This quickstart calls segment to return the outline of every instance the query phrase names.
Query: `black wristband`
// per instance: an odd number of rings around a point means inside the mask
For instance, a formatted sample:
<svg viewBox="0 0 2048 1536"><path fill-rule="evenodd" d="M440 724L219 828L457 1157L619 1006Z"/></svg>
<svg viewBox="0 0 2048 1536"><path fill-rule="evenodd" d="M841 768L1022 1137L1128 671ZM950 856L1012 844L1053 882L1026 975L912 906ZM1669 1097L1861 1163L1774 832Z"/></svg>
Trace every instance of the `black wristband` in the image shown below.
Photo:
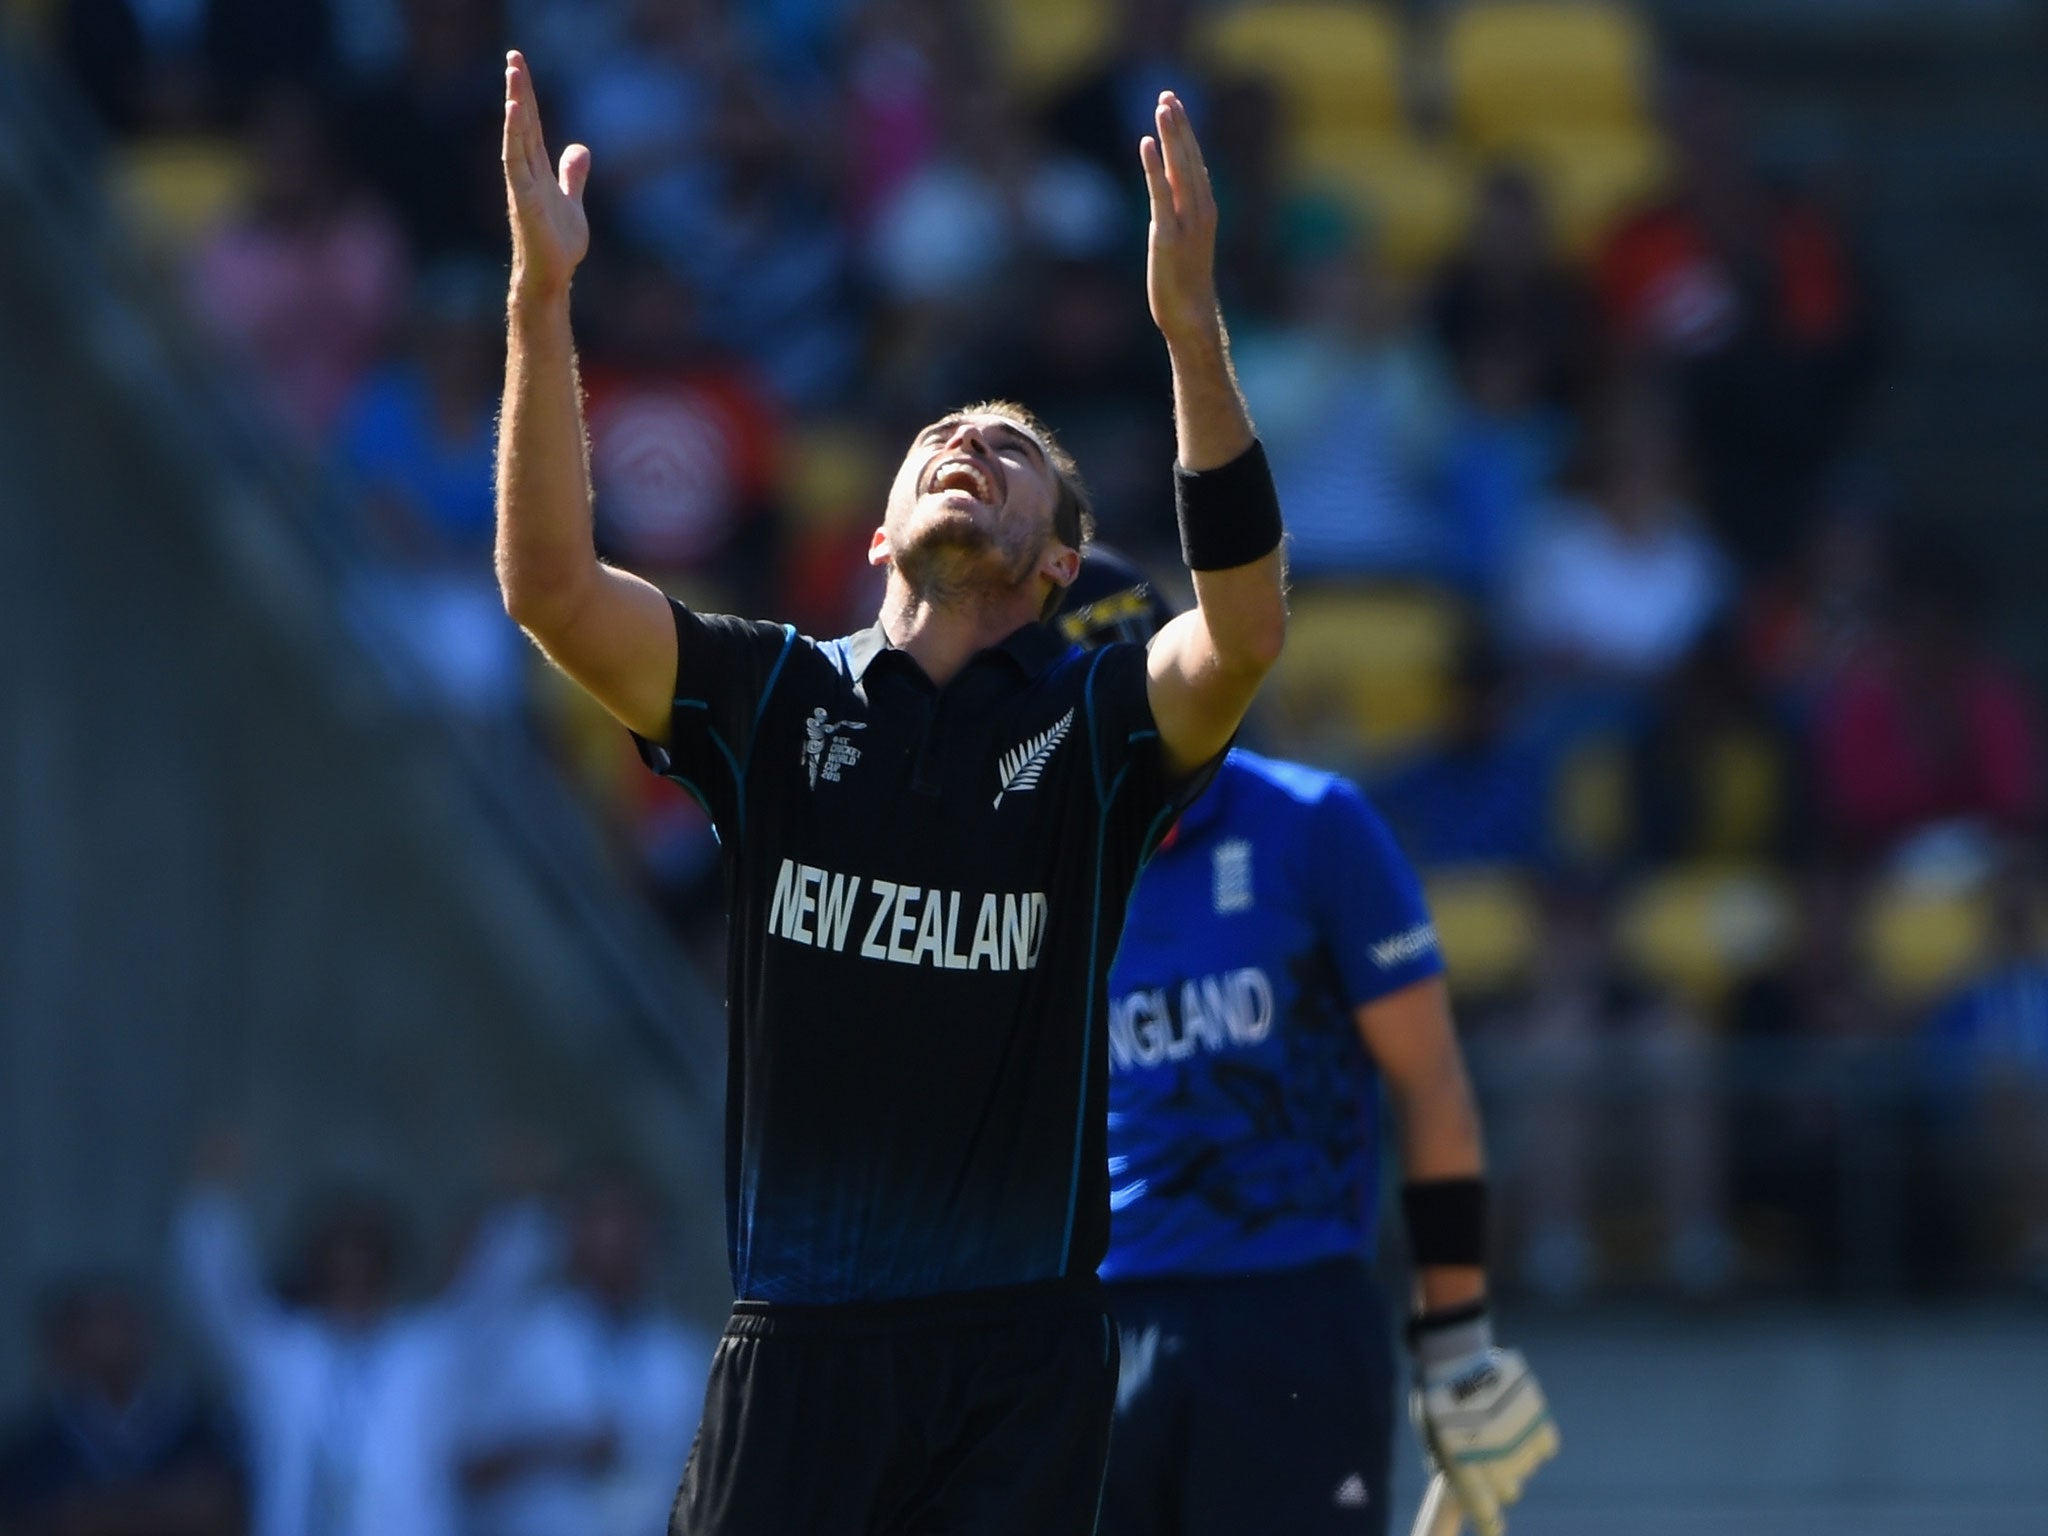
<svg viewBox="0 0 2048 1536"><path fill-rule="evenodd" d="M1411 1262L1418 1267L1442 1265L1483 1266L1486 1261L1487 1212L1487 1183L1481 1176L1410 1182L1402 1188L1402 1204L1409 1240Z"/></svg>
<svg viewBox="0 0 2048 1536"><path fill-rule="evenodd" d="M1279 504L1262 444L1256 438L1248 449L1224 465L1198 472L1176 465L1174 472L1175 501L1185 565L1198 573L1231 569L1254 563L1278 547L1284 534Z"/></svg>

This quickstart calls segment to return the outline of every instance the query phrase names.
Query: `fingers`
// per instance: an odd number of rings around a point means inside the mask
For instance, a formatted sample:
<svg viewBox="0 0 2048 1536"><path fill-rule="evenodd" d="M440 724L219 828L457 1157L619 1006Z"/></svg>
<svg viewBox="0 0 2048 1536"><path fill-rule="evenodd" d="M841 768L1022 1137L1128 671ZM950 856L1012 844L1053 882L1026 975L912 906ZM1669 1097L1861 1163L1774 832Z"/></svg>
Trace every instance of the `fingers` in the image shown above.
<svg viewBox="0 0 2048 1536"><path fill-rule="evenodd" d="M506 75L506 124L505 151L508 174L518 172L518 184L528 184L532 179L549 177L550 169L543 141L538 109L529 67L522 54L515 50L507 54Z"/></svg>
<svg viewBox="0 0 2048 1536"><path fill-rule="evenodd" d="M1140 155L1146 179L1152 220L1155 226L1169 228L1176 226L1178 221L1174 206L1173 194L1167 177L1159 140L1147 135L1140 142Z"/></svg>
<svg viewBox="0 0 2048 1536"><path fill-rule="evenodd" d="M1209 175L1184 104L1174 92L1162 92L1154 113L1167 179L1172 189L1176 211L1185 220L1205 221L1213 219L1215 210Z"/></svg>
<svg viewBox="0 0 2048 1536"><path fill-rule="evenodd" d="M1433 1426L1424 1422L1425 1440L1436 1467L1447 1479L1458 1506L1479 1536L1502 1536L1505 1528L1498 1500L1485 1478L1476 1474L1451 1454L1438 1437Z"/></svg>
<svg viewBox="0 0 2048 1536"><path fill-rule="evenodd" d="M589 149L581 144L572 144L566 147L560 161L559 184L562 191L573 201L580 203L590 170L591 158Z"/></svg>

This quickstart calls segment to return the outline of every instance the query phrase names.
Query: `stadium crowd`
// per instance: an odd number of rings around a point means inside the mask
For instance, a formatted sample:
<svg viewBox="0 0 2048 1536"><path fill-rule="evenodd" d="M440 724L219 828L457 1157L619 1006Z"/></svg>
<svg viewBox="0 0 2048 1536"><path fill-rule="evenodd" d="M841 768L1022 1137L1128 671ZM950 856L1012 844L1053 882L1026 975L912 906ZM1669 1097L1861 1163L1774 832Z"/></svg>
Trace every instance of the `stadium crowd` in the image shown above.
<svg viewBox="0 0 2048 1536"><path fill-rule="evenodd" d="M366 1192L336 1191L317 1197L302 1215L297 1252L274 1270L254 1230L233 1137L210 1137L173 1223L171 1264L180 1311L202 1346L198 1373L159 1343L163 1322L149 1296L121 1276L91 1276L53 1288L41 1317L44 1386L36 1403L0 1430L0 1530L12 1536L334 1536L375 1531L420 1536L534 1536L572 1530L603 1536L655 1536L665 1525L700 1407L713 1339L672 1314L656 1297L654 1204L634 1179L610 1171L587 1178L564 1199L543 1200L538 1186L506 1190L471 1231L441 1287L422 1292L395 1207Z"/></svg>
<svg viewBox="0 0 2048 1536"><path fill-rule="evenodd" d="M353 491L356 613L407 642L416 704L547 742L617 831L622 856L693 945L716 923L715 851L704 818L544 670L501 611L489 563L505 241L497 149L504 47L532 58L556 143L589 142L595 253L576 291L603 552L693 601L839 634L871 620L879 590L863 555L888 470L909 427L964 397L1018 397L1052 423L1090 477L1106 540L1174 571L1166 360L1141 304L1144 193L1134 146L1161 85L1181 92L1214 155L1236 357L1290 520L1296 624L1251 734L1268 747L1357 774L1425 869L1494 1135L1512 1284L1563 1299L1615 1282L1722 1287L1985 1276L2048 1284L2048 948L2043 942L2041 701L1986 641L1969 555L1917 535L1940 509L1901 507L1882 464L1856 454L1859 404L1883 374L1884 315L1843 220L1818 197L1760 173L1730 89L1624 52L1613 124L1535 122L1572 91L1488 97L1455 69L1417 67L1442 28L1362 4L1268 6L1362 19L1403 40L1392 120L1349 121L1368 76L1333 105L1312 60L1259 52L1227 4L1134 0L1112 7L900 0L42 0L35 24L106 126L107 179L286 436ZM227 1379L276 1403L245 1459L253 1524L279 1534L329 1529L273 1501L318 1498L329 1453L368 1458L361 1407L292 1399L292 1361L358 1336L336 1318L388 1317L393 1363L357 1390L418 1393L440 1490L481 1530L563 1528L548 1500L616 1500L621 1514L577 1529L646 1532L635 1427L589 1409L633 1370L679 1385L702 1364L665 1320L615 1346L603 1234L643 1216L579 1209L566 1278L526 1300L504 1387L465 1407L430 1396L523 1264L515 1210L431 1307L387 1315L388 1253L360 1213L326 1232L295 1307L259 1303L255 1268L225 1196L194 1197L177 1248ZM230 1530L239 1502L212 1422L153 1374L135 1298L86 1286L50 1311L53 1396L31 1435L74 1439L81 1462L153 1466L186 1531ZM1871 1245L1852 1180L1888 1164L1905 1240ZM1115 12L1065 54L1030 30ZM0 1530L25 1506L18 1471L0 1484ZM661 1441L646 1461L671 1483L685 1447ZM111 1513L28 1530L130 1530Z"/></svg>

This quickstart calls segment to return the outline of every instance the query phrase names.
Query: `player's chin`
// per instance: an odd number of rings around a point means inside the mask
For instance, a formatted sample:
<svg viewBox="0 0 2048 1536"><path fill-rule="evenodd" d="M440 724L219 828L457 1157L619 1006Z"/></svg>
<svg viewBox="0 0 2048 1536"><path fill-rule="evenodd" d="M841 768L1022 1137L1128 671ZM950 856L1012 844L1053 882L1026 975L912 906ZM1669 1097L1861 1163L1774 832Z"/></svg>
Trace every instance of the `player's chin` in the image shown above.
<svg viewBox="0 0 2048 1536"><path fill-rule="evenodd" d="M907 531L906 545L912 549L961 551L992 548L995 543L992 513L980 504L947 498L927 498L920 505Z"/></svg>

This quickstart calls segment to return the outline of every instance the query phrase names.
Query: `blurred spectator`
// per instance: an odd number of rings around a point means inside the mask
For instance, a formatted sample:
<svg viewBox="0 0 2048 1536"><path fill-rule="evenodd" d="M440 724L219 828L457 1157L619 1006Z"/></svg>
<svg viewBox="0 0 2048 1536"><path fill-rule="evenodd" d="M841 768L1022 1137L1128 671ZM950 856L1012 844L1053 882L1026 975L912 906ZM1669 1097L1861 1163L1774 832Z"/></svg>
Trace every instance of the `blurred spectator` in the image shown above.
<svg viewBox="0 0 2048 1536"><path fill-rule="evenodd" d="M1576 1297L1601 1278L1602 1254L1594 1222L1596 1173L1617 1143L1635 1149L1630 1163L1647 1170L1651 1186L1600 1199L1598 1209L1642 1208L1654 1213L1664 1278L1689 1295L1712 1294L1732 1278L1734 1251L1725 1223L1724 1165L1719 1105L1713 1087L1713 1062L1703 1020L1691 1009L1617 974L1601 905L1582 893L1553 889L1548 899L1535 989L1523 1019L1503 1022L1515 1035L1490 1041L1492 1058L1513 1069L1520 1090L1504 1106L1498 1120L1511 1151L1500 1163L1502 1181L1518 1192L1522 1221L1519 1274L1539 1295L1559 1300Z"/></svg>
<svg viewBox="0 0 2048 1536"><path fill-rule="evenodd" d="M425 274L415 293L411 345L364 382L339 425L339 461L362 491L377 548L358 585L357 599L384 612L388 631L404 638L436 704L450 703L473 717L510 717L521 705L527 651L503 610L493 575L495 413L502 366L502 279L490 267L446 264Z"/></svg>
<svg viewBox="0 0 2048 1536"><path fill-rule="evenodd" d="M1668 126L1679 161L1672 199L1625 222L1612 234L1598 260L1598 281L1609 327L1623 350L1675 368L1714 526L1738 560L1750 569L1768 569L1797 544L1822 474L1839 450L1874 360L1869 302L1843 233L1813 200L1765 184L1749 157L1731 94L1720 84L1696 78L1678 94Z"/></svg>
<svg viewBox="0 0 2048 1536"><path fill-rule="evenodd" d="M414 291L408 348L363 381L339 425L338 444L344 464L371 500L373 520L391 552L412 563L446 560L471 563L487 556L494 533L493 463L499 375L501 282L494 269L451 262L426 271Z"/></svg>
<svg viewBox="0 0 2048 1536"><path fill-rule="evenodd" d="M286 81L309 89L329 74L334 58L335 31L330 0L63 0L59 32L61 50L92 104L112 129L124 134L171 125L192 126L192 119L218 113L241 124L247 107L267 88Z"/></svg>
<svg viewBox="0 0 2048 1536"><path fill-rule="evenodd" d="M223 1434L184 1385L169 1376L159 1360L154 1329L138 1296L119 1282L88 1279L58 1291L42 1320L45 1389L38 1405L0 1432L0 1528L13 1536L235 1536L243 1529L239 1481Z"/></svg>
<svg viewBox="0 0 2048 1536"><path fill-rule="evenodd" d="M191 268L194 297L205 318L247 355L274 410L310 445L324 442L344 402L377 357L403 300L406 266L403 236L388 208L354 185L335 155L330 126L314 96L299 87L279 83L263 91L252 116L257 178L247 207L196 250Z"/></svg>
<svg viewBox="0 0 2048 1536"><path fill-rule="evenodd" d="M379 1203L354 1198L328 1204L305 1245L297 1294L291 1301L268 1288L241 1198L226 1184L209 1178L189 1191L175 1221L175 1255L197 1323L232 1386L249 1446L253 1536L456 1536L459 1526L456 1431L461 1389L473 1342L532 1283L546 1256L539 1218L523 1207L507 1208L486 1222L448 1291L429 1303L407 1307L397 1304L397 1231L392 1213Z"/></svg>
<svg viewBox="0 0 2048 1536"><path fill-rule="evenodd" d="M942 139L940 93L946 70L956 67L960 38L971 35L960 25L962 0L874 0L857 11L849 44L843 109L846 156L841 173L849 218L856 234L864 237L877 211L939 151Z"/></svg>
<svg viewBox="0 0 2048 1536"><path fill-rule="evenodd" d="M771 492L781 420L746 372L700 336L692 294L659 265L642 259L614 273L593 273L591 343L584 374L599 543L605 553L654 580L716 590L718 602L743 611L776 606L768 575L773 571L771 519L764 515Z"/></svg>
<svg viewBox="0 0 2048 1536"><path fill-rule="evenodd" d="M1501 166L1491 172L1481 190L1470 234L1438 275L1428 308L1438 339L1454 365L1467 380L1482 375L1486 358L1507 354L1525 358L1530 390L1538 402L1562 411L1585 405L1595 361L1593 298L1580 278L1558 260L1536 181L1520 167Z"/></svg>
<svg viewBox="0 0 2048 1536"><path fill-rule="evenodd" d="M231 112L280 80L310 86L330 74L335 60L335 28L331 0L198 0L204 12L204 43L211 76ZM145 0L145 10L156 11L182 9L181 0L166 5L157 0Z"/></svg>
<svg viewBox="0 0 2048 1536"><path fill-rule="evenodd" d="M894 380L894 398L908 414L921 414L929 400L984 394L990 359L1012 355L1024 346L1036 316L1029 279L1048 260L1091 260L1116 247L1121 211L1118 189L1097 167L1073 155L1044 153L1031 124L989 83L966 80L949 82L939 97L945 121L942 147L877 209L869 234L868 263L885 305L877 329L885 344L885 374ZM996 294L1017 294L1022 302L991 302Z"/></svg>
<svg viewBox="0 0 2048 1536"><path fill-rule="evenodd" d="M674 265L685 261L691 248L709 237L719 216L721 169L711 145L725 81L741 64L724 6L713 0L628 0L619 47L590 60L565 93L564 129L551 146L556 153L574 138L593 145L593 196L600 209L611 211L628 239Z"/></svg>
<svg viewBox="0 0 2048 1536"><path fill-rule="evenodd" d="M1637 855L1649 864L1704 863L1766 867L1781 863L1791 851L1798 824L1799 763L1793 743L1761 699L1730 629L1718 626L1706 634L1665 682L1635 757Z"/></svg>
<svg viewBox="0 0 2048 1536"><path fill-rule="evenodd" d="M1549 816L1553 763L1539 740L1521 724L1512 674L1493 642L1474 636L1461 651L1441 742L1414 762L1398 769L1374 788L1374 800L1395 830L1403 849L1425 869L1464 865L1495 865L1536 870L1547 865L1551 855Z"/></svg>
<svg viewBox="0 0 2048 1536"><path fill-rule="evenodd" d="M724 82L714 146L723 164L717 217L688 249L673 253L700 299L704 332L734 355L748 357L770 389L791 406L810 407L836 401L851 386L860 354L860 311L853 291L849 239L838 217L829 115L813 102L801 113L754 75L736 72Z"/></svg>
<svg viewBox="0 0 2048 1536"><path fill-rule="evenodd" d="M139 4L132 0L64 0L58 24L58 48L71 74L102 121L117 134L131 135L152 127L196 128L211 119L216 105L204 59L205 3L199 0L186 4Z"/></svg>
<svg viewBox="0 0 2048 1536"><path fill-rule="evenodd" d="M1751 587L1745 598L1744 644L1759 678L1779 697L1804 712L1819 692L1870 645L1893 579L1891 542L1885 520L1890 498L1874 470L1844 471L1824 501L1821 512L1792 561Z"/></svg>
<svg viewBox="0 0 2048 1536"><path fill-rule="evenodd" d="M508 1321L471 1384L473 1405L466 1430L465 1482L472 1496L468 1529L476 1536L662 1536L701 1410L714 1341L661 1309L651 1293L652 1214L645 1196L629 1182L608 1179L584 1190L572 1215L566 1283L536 1298Z"/></svg>
<svg viewBox="0 0 2048 1536"><path fill-rule="evenodd" d="M1194 7L1190 0L1117 0L1112 46L1102 61L1051 104L1046 120L1053 137L1063 146L1090 159L1129 191L1133 207L1142 207L1143 180L1133 175L1139 138L1155 132L1154 113L1161 91L1174 90L1187 105L1193 122L1207 122L1207 89L1187 54ZM1205 133L1205 137L1220 142L1220 136Z"/></svg>
<svg viewBox="0 0 2048 1536"><path fill-rule="evenodd" d="M1844 1087L1843 1051L1888 1038L1896 1024L1865 959L1859 925L1865 892L1843 870L1821 865L1801 880L1790 951L1774 966L1742 982L1726 1004L1734 1048L1729 1146L1732 1194L1766 1273L1786 1271L1835 1280L1852 1246L1844 1198L1851 1117L1874 1113L1878 1107Z"/></svg>
<svg viewBox="0 0 2048 1536"><path fill-rule="evenodd" d="M1512 581L1510 631L1532 660L1552 672L1631 683L1655 680L1678 662L1719 612L1728 595L1729 573L1718 549L1685 502L1676 424L1663 404L1648 392L1616 390L1589 431L1584 495L1553 503L1523 550Z"/></svg>
<svg viewBox="0 0 2048 1536"><path fill-rule="evenodd" d="M1349 235L1332 231L1298 268L1286 326L1244 332L1235 351L1246 398L1258 402L1259 424L1288 521L1290 565L1303 576L1431 572L1446 554L1432 501L1452 400L1448 379L1429 337L1412 323L1408 298Z"/></svg>
<svg viewBox="0 0 2048 1536"><path fill-rule="evenodd" d="M1205 120L1206 157L1219 210L1217 278L1223 310L1246 324L1272 324L1284 310L1288 268L1282 249L1285 236L1287 179L1282 161L1286 124L1278 91L1268 79L1247 77L1217 81L1212 91ZM1134 235L1143 213L1134 207L1130 220Z"/></svg>
<svg viewBox="0 0 2048 1536"><path fill-rule="evenodd" d="M1461 395L1443 449L1440 492L1445 517L1443 575L1480 602L1497 607L1513 571L1515 559L1530 540L1538 511L1549 500L1568 455L1572 428L1569 418L1557 407L1545 404L1538 390L1539 358L1516 333L1505 332L1476 341L1461 358Z"/></svg>
<svg viewBox="0 0 2048 1536"><path fill-rule="evenodd" d="M1879 856L1916 834L1956 825L1979 831L2029 832L2040 823L2043 763L2037 702L2031 692L1986 648L1976 633L1974 584L1951 555L1932 549L1900 560L1888 611L1871 646L1840 674L1819 700L1814 727L1814 765L1826 828L1846 854Z"/></svg>
<svg viewBox="0 0 2048 1536"><path fill-rule="evenodd" d="M1162 549L1177 563L1170 476L1164 472L1175 456L1167 353L1149 320L1141 273L1117 260L1067 260L1049 265L1031 306L1031 328L987 363L995 394L1029 403L1074 455L1090 485L1102 535L1138 550Z"/></svg>
<svg viewBox="0 0 2048 1536"><path fill-rule="evenodd" d="M1983 1205L1990 1230L1975 1235L2032 1286L2048 1289L2048 946L2042 929L2048 896L2036 859L2017 853L2007 858L1992 888L1993 953L1986 969L1937 1008L1923 1030L1944 1135L1976 1152L1969 1165L1993 1184Z"/></svg>
<svg viewBox="0 0 2048 1536"><path fill-rule="evenodd" d="M397 72L358 82L347 104L348 144L362 170L396 208L417 251L428 260L454 255L501 261L506 245L503 181L499 164L503 103L502 21L497 0L403 0L405 49Z"/></svg>

